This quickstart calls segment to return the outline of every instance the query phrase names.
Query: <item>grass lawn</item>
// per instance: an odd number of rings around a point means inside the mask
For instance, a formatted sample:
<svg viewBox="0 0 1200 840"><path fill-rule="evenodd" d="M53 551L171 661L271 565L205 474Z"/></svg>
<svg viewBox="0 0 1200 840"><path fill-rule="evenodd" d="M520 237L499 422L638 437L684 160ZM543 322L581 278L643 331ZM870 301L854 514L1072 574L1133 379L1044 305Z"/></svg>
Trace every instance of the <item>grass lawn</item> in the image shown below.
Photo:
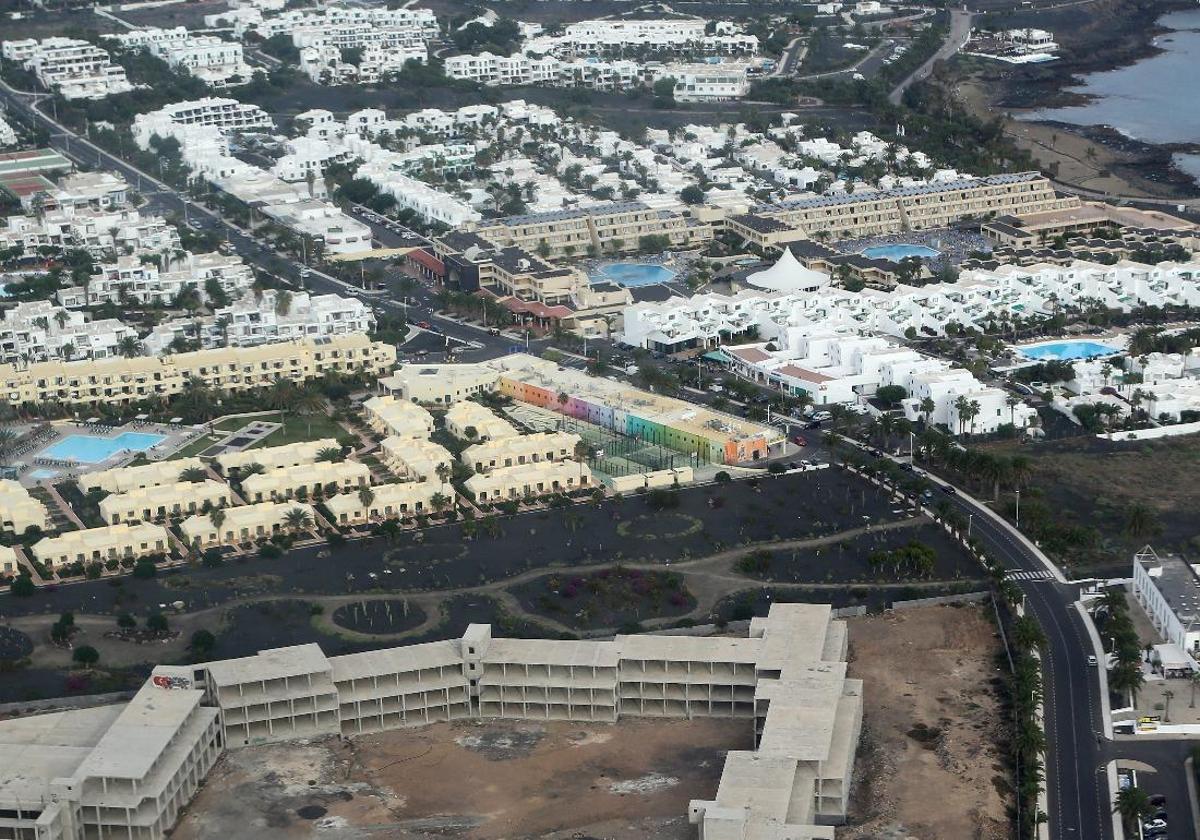
<svg viewBox="0 0 1200 840"><path fill-rule="evenodd" d="M303 441L347 436L349 432L326 415L314 415L310 417L286 415L282 427L251 445L249 449L278 446ZM211 423L215 435L235 431L254 421L279 422L278 412L253 418L240 417L222 418ZM176 459L195 456L217 442L210 435L206 434L172 455L170 459Z"/></svg>

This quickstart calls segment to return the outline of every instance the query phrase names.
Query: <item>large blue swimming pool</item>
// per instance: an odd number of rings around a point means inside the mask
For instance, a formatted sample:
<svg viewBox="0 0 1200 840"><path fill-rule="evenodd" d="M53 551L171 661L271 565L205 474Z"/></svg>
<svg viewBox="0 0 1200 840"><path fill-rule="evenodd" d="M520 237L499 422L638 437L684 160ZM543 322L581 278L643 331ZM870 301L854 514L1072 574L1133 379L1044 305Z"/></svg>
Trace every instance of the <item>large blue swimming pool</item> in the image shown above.
<svg viewBox="0 0 1200 840"><path fill-rule="evenodd" d="M1050 342L1027 347L1017 348L1019 352L1027 358L1039 360L1079 360L1111 355L1119 352L1117 348L1099 342L1083 340Z"/></svg>
<svg viewBox="0 0 1200 840"><path fill-rule="evenodd" d="M878 259L899 262L904 259L915 257L925 259L939 256L940 252L932 248L919 245L901 243L897 244L877 246L864 249L862 255L871 259Z"/></svg>
<svg viewBox="0 0 1200 840"><path fill-rule="evenodd" d="M635 287L664 283L669 281L675 276L675 272L660 265L644 263L609 263L600 266L592 276L592 280L608 280L624 286Z"/></svg>
<svg viewBox="0 0 1200 840"><path fill-rule="evenodd" d="M73 434L54 444L39 454L45 457L66 460L74 460L81 463L96 463L106 460L120 451L142 452L167 439L164 435L132 432L124 432L114 438L109 438L80 434Z"/></svg>

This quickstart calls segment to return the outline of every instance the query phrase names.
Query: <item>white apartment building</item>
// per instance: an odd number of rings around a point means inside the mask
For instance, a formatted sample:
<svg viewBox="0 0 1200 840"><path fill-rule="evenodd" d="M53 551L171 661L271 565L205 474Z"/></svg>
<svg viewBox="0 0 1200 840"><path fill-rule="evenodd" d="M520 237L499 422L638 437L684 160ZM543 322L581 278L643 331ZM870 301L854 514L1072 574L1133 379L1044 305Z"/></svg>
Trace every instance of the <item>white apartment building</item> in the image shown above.
<svg viewBox="0 0 1200 840"><path fill-rule="evenodd" d="M138 338L137 330L116 319L88 320L82 313L71 311L45 300L21 302L4 312L0 324L0 362L11 364L26 364L57 359L64 361L118 357L121 344L126 338Z"/></svg>
<svg viewBox="0 0 1200 840"><path fill-rule="evenodd" d="M143 48L176 69L183 69L213 87L219 88L250 81L253 70L244 60L242 44L210 35L192 35L183 25L172 29L146 28L113 36L126 47Z"/></svg>
<svg viewBox="0 0 1200 840"><path fill-rule="evenodd" d="M109 172L77 172L64 175L59 178L57 188L50 193L44 207L57 209L82 210L86 209L101 210L109 210L126 206L128 199L128 185L120 175Z"/></svg>
<svg viewBox="0 0 1200 840"><path fill-rule="evenodd" d="M428 60L428 50L424 42L404 43L393 45L368 41L358 48L362 51L357 64L344 61L342 50L346 48L332 43L314 43L303 47L300 51L299 69L315 83L331 85L358 83L369 84L379 82L386 74L402 72L410 61L423 64ZM379 34L367 27L362 27L365 34L372 35Z"/></svg>
<svg viewBox="0 0 1200 840"><path fill-rule="evenodd" d="M86 296L86 306L131 301L143 305L169 305L188 289L194 289L202 301L207 302L209 298L208 287L214 281L229 297L239 297L250 289L255 280L251 268L238 256L214 252L198 254L185 252L182 258L173 260L168 253L160 258L166 269L161 271L155 263L132 255L120 256L115 262L99 264L86 289L67 289L60 293L60 300L71 299L81 303Z"/></svg>
<svg viewBox="0 0 1200 840"><path fill-rule="evenodd" d="M374 312L358 298L347 298L334 294L311 295L306 292L291 292L286 307L276 289L266 289L261 300L248 296L215 311L202 333L206 344L226 343L241 347L305 337L344 335L354 332L370 332L374 327Z"/></svg>
<svg viewBox="0 0 1200 840"><path fill-rule="evenodd" d="M466 203L423 182L410 177L401 171L402 166L393 160L389 154L380 154L357 169L355 176L371 182L382 192L395 198L399 207L411 210L426 222L433 222L453 227L482 220L482 214Z"/></svg>
<svg viewBox="0 0 1200 840"><path fill-rule="evenodd" d="M39 81L47 90L56 91L68 100L83 99L102 99L110 95L132 91L133 87L127 78L123 67L114 64L106 51L86 41L63 37L50 37L40 40L32 39L5 41L0 46L0 54L4 59L18 63L35 74Z"/></svg>
<svg viewBox="0 0 1200 840"><path fill-rule="evenodd" d="M1194 659L1200 659L1200 583L1195 566L1174 555L1161 557L1148 547L1134 556L1133 563L1133 595L1163 639L1189 654ZM1193 669L1200 667L1193 663Z"/></svg>
<svg viewBox="0 0 1200 840"><path fill-rule="evenodd" d="M335 4L331 4L317 11L295 9L267 17L260 15L249 15L235 24L235 34L240 38L248 31L255 31L265 39L278 34L292 34L299 31L309 38L316 32L350 26L365 26L387 34L392 38L428 41L438 37L441 30L433 11L416 8L366 8ZM296 42L297 47L305 45Z"/></svg>
<svg viewBox="0 0 1200 840"><path fill-rule="evenodd" d="M15 215L0 220L0 248L21 246L26 253L37 253L40 247L61 248L83 248L98 258L112 252L127 253L175 251L180 247L179 232L161 216L143 215L131 208L121 208L94 210L64 207L44 213L43 217Z"/></svg>
<svg viewBox="0 0 1200 840"><path fill-rule="evenodd" d="M148 149L151 135L157 134L162 137L175 136L173 126L212 126L222 133L273 130L274 124L270 115L258 106L227 98L207 97L202 99L175 103L154 111L136 116L131 131L140 148Z"/></svg>
<svg viewBox="0 0 1200 840"><path fill-rule="evenodd" d="M372 250L373 233L369 226L343 213L332 203L310 199L281 204L272 204L261 208L261 212L313 242L321 242L327 254L349 254Z"/></svg>
<svg viewBox="0 0 1200 840"><path fill-rule="evenodd" d="M1142 306L1194 306L1200 303L1200 259L1185 263L1166 262L1153 266L1124 261L1109 265L1079 261L1069 264L1005 265L993 270L964 271L956 283L935 283L916 288L900 285L886 291L867 289L857 293L829 287L816 296L802 276L796 274L796 287L766 271L772 290L745 290L731 295L709 294L627 306L623 311L623 341L631 345L671 352L690 348L716 346L753 326L764 340L775 339L793 327L852 328L860 332L890 335L944 335L949 323L981 331L1010 317L1050 316L1062 309L1094 300L1124 312Z"/></svg>
<svg viewBox="0 0 1200 840"><path fill-rule="evenodd" d="M741 98L749 91L749 82L746 71L749 65L740 63L719 64L669 64L652 70L652 80L668 78L675 80L673 95L677 102L720 101Z"/></svg>
<svg viewBox="0 0 1200 840"><path fill-rule="evenodd" d="M968 371L937 358L928 357L883 338L814 327L792 328L769 344L765 343L723 348L732 369L741 376L791 394L807 394L816 405L856 402L885 386L902 386L908 396L900 402L908 419L946 426L951 432L989 433L1010 422L1017 430L1033 424L1037 413L1002 390L982 384ZM932 400L934 407L929 413L923 408L926 399Z"/></svg>

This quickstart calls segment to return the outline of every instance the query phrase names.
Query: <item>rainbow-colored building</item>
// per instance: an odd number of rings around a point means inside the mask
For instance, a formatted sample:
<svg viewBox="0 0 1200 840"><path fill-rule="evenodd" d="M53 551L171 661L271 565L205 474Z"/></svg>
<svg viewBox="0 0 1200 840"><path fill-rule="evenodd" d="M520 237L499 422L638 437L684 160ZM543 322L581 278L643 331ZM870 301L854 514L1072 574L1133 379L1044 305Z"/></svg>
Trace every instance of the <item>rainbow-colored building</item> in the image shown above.
<svg viewBox="0 0 1200 840"><path fill-rule="evenodd" d="M784 442L783 432L771 426L751 422L692 403L642 390L602 377L597 377L526 354L515 354L487 363L499 371L497 390L515 400L558 412L633 437L683 452L698 455L707 461L731 465L766 457L771 446Z"/></svg>

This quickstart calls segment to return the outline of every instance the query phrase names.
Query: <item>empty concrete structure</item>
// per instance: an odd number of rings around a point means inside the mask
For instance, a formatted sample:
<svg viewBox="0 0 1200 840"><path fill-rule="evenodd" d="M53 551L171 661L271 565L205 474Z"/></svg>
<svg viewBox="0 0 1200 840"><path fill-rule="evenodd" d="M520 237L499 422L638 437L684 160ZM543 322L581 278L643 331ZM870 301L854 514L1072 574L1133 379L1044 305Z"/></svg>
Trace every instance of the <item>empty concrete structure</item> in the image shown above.
<svg viewBox="0 0 1200 840"><path fill-rule="evenodd" d="M61 813L71 819L59 833L15 834L21 838L161 837L220 749L324 736L343 737L445 721L492 718L616 722L625 717L691 718L713 716L745 718L756 748L729 753L715 799L690 803L689 819L699 827L701 840L802 840L834 837L832 825L844 820L862 713L862 682L846 679L846 629L826 605L774 604L767 617L752 620L747 638L632 635L597 641L492 638L490 625L470 625L462 638L331 657L313 643L265 651L253 656L188 666L160 666L129 706L94 709L92 728L115 727L114 721L165 721L162 729L115 738L87 736L61 763L50 751L31 782L23 754L32 744L75 738L67 717L49 716L0 722L0 813ZM112 825L135 824L137 830L85 830L78 820L110 820ZM136 808L136 814L107 806L112 798Z"/></svg>

